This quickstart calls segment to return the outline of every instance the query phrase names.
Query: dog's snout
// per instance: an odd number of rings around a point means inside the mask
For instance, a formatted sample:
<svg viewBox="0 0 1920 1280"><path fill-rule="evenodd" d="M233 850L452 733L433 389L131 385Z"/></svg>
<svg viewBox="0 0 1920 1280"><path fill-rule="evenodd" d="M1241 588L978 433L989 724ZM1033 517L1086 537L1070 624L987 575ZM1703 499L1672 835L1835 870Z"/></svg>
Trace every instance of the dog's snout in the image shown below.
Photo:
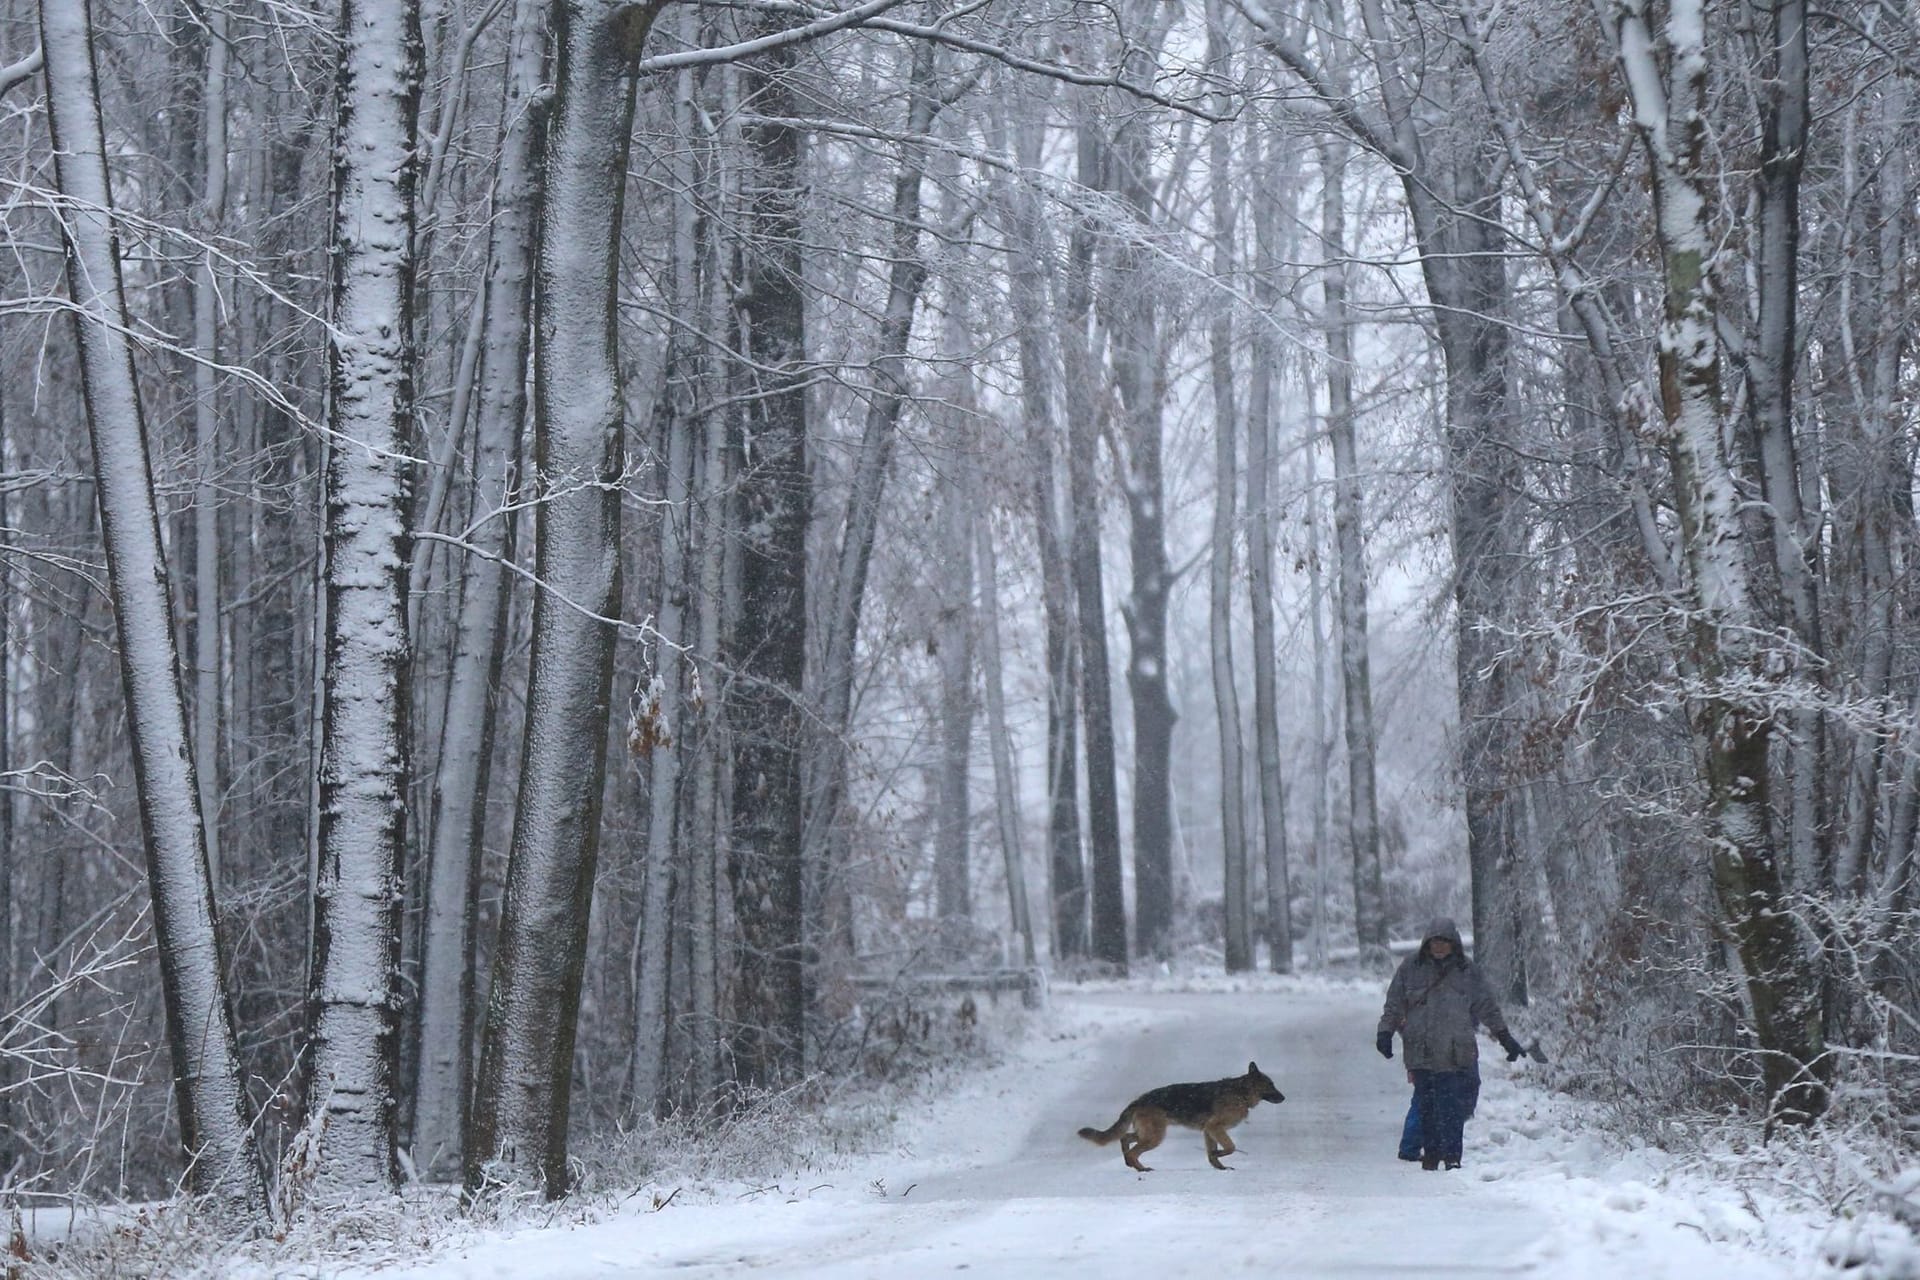
<svg viewBox="0 0 1920 1280"><path fill-rule="evenodd" d="M1276 1089L1265 1096L1264 1100L1271 1103L1280 1103L1285 1101L1285 1095Z"/></svg>

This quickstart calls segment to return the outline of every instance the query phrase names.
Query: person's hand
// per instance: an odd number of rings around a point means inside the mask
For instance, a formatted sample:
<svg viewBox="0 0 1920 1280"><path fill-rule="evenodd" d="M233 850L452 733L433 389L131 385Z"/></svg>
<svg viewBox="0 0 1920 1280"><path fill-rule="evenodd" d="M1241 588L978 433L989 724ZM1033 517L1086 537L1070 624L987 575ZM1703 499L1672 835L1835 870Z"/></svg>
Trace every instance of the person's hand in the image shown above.
<svg viewBox="0 0 1920 1280"><path fill-rule="evenodd" d="M1525 1055L1526 1051L1509 1030L1502 1030L1497 1037L1502 1047L1507 1053L1507 1060L1512 1063Z"/></svg>
<svg viewBox="0 0 1920 1280"><path fill-rule="evenodd" d="M1393 1049L1392 1042L1394 1034L1390 1031L1380 1031L1376 1038L1376 1048L1383 1057L1389 1059L1393 1058Z"/></svg>

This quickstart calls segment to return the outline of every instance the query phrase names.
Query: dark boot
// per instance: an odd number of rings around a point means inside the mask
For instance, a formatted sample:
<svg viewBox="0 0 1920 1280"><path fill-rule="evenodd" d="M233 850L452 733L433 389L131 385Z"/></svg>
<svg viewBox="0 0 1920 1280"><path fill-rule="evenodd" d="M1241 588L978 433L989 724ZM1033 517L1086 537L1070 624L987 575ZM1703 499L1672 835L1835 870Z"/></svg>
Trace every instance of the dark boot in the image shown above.
<svg viewBox="0 0 1920 1280"><path fill-rule="evenodd" d="M1437 1171L1440 1166L1440 1161L1438 1157L1429 1155L1422 1158L1420 1162L1421 1166L1424 1171Z"/></svg>

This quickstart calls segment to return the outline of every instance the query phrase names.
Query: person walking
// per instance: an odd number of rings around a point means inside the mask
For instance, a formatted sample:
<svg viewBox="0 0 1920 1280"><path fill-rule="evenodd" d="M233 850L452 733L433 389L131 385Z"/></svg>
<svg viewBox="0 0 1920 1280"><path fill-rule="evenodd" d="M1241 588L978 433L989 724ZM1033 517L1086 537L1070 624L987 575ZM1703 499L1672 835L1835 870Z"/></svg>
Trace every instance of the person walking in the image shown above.
<svg viewBox="0 0 1920 1280"><path fill-rule="evenodd" d="M1513 1062L1526 1052L1510 1032L1485 976L1467 957L1456 925L1443 916L1429 925L1418 951L1400 964L1389 985L1376 1036L1376 1048L1387 1059L1393 1058L1393 1034L1400 1033L1405 1064L1413 1081L1420 1136L1421 1166L1427 1171L1461 1168L1464 1126L1478 1079L1477 1023L1491 1031Z"/></svg>

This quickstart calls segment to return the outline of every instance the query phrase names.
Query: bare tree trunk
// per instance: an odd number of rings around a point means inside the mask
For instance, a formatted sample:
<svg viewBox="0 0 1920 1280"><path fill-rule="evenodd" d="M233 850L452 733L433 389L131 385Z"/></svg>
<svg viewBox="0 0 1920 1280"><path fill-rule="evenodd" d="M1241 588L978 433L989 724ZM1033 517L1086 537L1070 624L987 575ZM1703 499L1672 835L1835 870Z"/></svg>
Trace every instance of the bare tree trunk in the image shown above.
<svg viewBox="0 0 1920 1280"><path fill-rule="evenodd" d="M433 800L434 817L427 861L414 1098L412 1157L423 1178L449 1176L460 1167L461 1142L469 1124L475 1034L477 1027L475 937L481 859L497 709L493 694L501 669L515 518L507 507L525 419L535 212L543 141L543 83L546 10L537 0L515 0L503 118L509 121L495 173L481 336L483 358L474 436L474 510L460 590L454 654Z"/></svg>
<svg viewBox="0 0 1920 1280"><path fill-rule="evenodd" d="M1455 671L1477 962L1509 1000L1526 998L1516 910L1504 882L1516 860L1510 749L1505 722L1519 682L1495 637L1513 611L1528 560L1524 539L1522 480L1512 442L1515 407L1506 311L1510 308L1498 207L1499 197L1477 157L1463 156L1451 171L1426 153L1425 121L1440 114L1438 81L1413 82L1399 52L1409 46L1405 33L1391 23L1384 0L1358 0L1383 112L1378 121L1348 95L1340 51L1346 43L1345 4L1328 0L1324 4L1332 54L1323 70L1269 16L1255 14L1270 47L1327 104L1347 129L1400 174L1446 371L1447 451L1455 611Z"/></svg>
<svg viewBox="0 0 1920 1280"><path fill-rule="evenodd" d="M1307 512L1309 589L1312 664L1311 695L1313 734L1310 767L1314 791L1311 808L1312 842L1311 876L1312 926L1310 937L1310 959L1314 968L1324 970L1328 962L1328 881L1327 852L1331 836L1329 828L1329 768L1332 751L1326 702L1327 636L1323 621L1325 590L1323 565L1324 543L1315 454L1317 446L1310 438L1304 447Z"/></svg>
<svg viewBox="0 0 1920 1280"><path fill-rule="evenodd" d="M15 840L13 787L10 782L0 788L0 1010L14 1010L16 965L14 960ZM14 668L12 649L15 599L10 557L0 556L0 779L11 779L14 740L12 695ZM17 1057L8 1051L4 1033L0 1033L0 1182L11 1182L20 1138L14 1111L14 1097L20 1073ZM0 384L0 475L9 470L6 388ZM8 485L0 484L0 530L11 529Z"/></svg>
<svg viewBox="0 0 1920 1280"><path fill-rule="evenodd" d="M541 199L535 322L535 397L536 599L520 788L470 1129L463 1154L469 1195L495 1182L534 1180L553 1198L568 1188L567 1137L574 1046L604 789L615 615L620 603L619 543L624 424L615 321L619 238L634 101L634 65L659 5L599 0L566 0L555 6L555 91Z"/></svg>
<svg viewBox="0 0 1920 1280"><path fill-rule="evenodd" d="M855 653L868 573L897 424L910 388L906 365L915 312L928 271L920 247L921 194L927 162L926 138L940 105L935 85L936 51L931 42L919 42L913 51L906 133L892 198L893 232L887 297L875 346L874 377L838 558L821 682L820 741L809 762L806 860L817 871L824 869L831 832L839 818L846 787L846 738L850 729Z"/></svg>
<svg viewBox="0 0 1920 1280"><path fill-rule="evenodd" d="M669 907L675 872L683 746L685 638L688 629L688 582L696 440L700 427L697 407L703 374L693 328L676 324L669 336L662 414L666 419L665 491L660 518L661 541L652 682L645 696L645 721L629 729L629 749L648 760L647 836L632 1035L632 1062L627 1111L630 1123L655 1114L664 1102L664 1051L667 1038ZM693 133L694 75L690 67L677 72L674 96L675 136L679 143L672 161L676 193L672 250L674 307L682 316L698 315L696 173L689 145ZM680 10L681 35L690 48L697 40L696 13L689 7Z"/></svg>
<svg viewBox="0 0 1920 1280"><path fill-rule="evenodd" d="M1765 680L1769 655L1752 597L1751 565L1725 445L1710 212L1713 194L1704 170L1708 72L1703 0L1672 0L1663 37L1668 57L1658 58L1645 0L1618 0L1612 12L1617 53L1648 160L1664 275L1665 317L1658 340L1660 383L1686 571L1684 591L1703 691L1691 699L1689 714L1702 764L1711 873L1723 928L1734 943L1744 974L1772 1117L1808 1121L1826 1109L1829 1061L1824 1052L1820 994L1783 897L1768 798L1771 717L1749 688Z"/></svg>
<svg viewBox="0 0 1920 1280"><path fill-rule="evenodd" d="M1091 901L1090 956L1125 971L1127 955L1111 689L1102 569L1100 508L1096 470L1100 436L1091 342L1093 231L1082 218L1074 226L1068 249L1065 311L1061 324L1068 399L1068 459L1070 518L1069 562L1078 627L1081 704L1084 710ZM1078 162L1081 185L1101 190L1104 148L1096 134L1097 122L1086 117L1078 123Z"/></svg>
<svg viewBox="0 0 1920 1280"><path fill-rule="evenodd" d="M1234 677L1232 635L1237 456L1231 303L1217 299L1208 328L1214 429L1216 491L1212 527L1210 585L1210 657L1219 740L1225 967L1230 974L1254 967L1251 927L1249 859L1245 828L1244 759L1239 699ZM1235 270L1230 126L1222 120L1209 126L1212 268L1217 279L1231 279ZM1225 87L1232 76L1221 0L1209 0L1207 64L1219 87L1213 96L1213 106L1223 116L1231 116L1231 95ZM1142 949L1147 950L1145 885L1137 885L1136 911L1143 930Z"/></svg>
<svg viewBox="0 0 1920 1280"><path fill-rule="evenodd" d="M980 577L980 662L987 714L990 751L994 771L997 831L1003 857L1012 929L1021 937L1023 964L1036 965L1036 951L1017 804L1017 785L1006 713L999 625L998 579L991 518L976 482L972 497L975 557ZM969 476L977 481L977 471L970 471Z"/></svg>
<svg viewBox="0 0 1920 1280"><path fill-rule="evenodd" d="M1755 443L1773 559L1788 624L1806 649L1817 680L1825 651L1820 619L1819 542L1802 503L1802 487L1792 421L1800 227L1799 188L1806 150L1809 109L1807 19L1805 0L1771 0L1769 31L1761 44L1766 54L1767 91L1760 95L1761 153L1754 194L1758 234L1754 244L1757 326L1747 354L1748 424ZM1810 888L1833 888L1832 841L1826 810L1827 727L1822 713L1807 709L1791 714L1789 868Z"/></svg>
<svg viewBox="0 0 1920 1280"><path fill-rule="evenodd" d="M62 217L72 304L120 655L182 1142L191 1186L232 1229L248 1233L267 1226L265 1188L244 1106L205 847L204 826L192 761L145 428L134 376L92 46L91 0L40 6L50 128L59 191L69 204Z"/></svg>
<svg viewBox="0 0 1920 1280"><path fill-rule="evenodd" d="M694 670L705 711L690 800L688 897L691 963L690 988L691 1095L702 1111L713 1103L719 1088L719 1051L722 1034L718 1017L718 879L728 827L719 810L724 794L720 773L730 755L718 693L723 686L719 665L722 649L726 496L732 491L728 448L729 425L725 414L708 414L702 419L701 452L696 480L698 528L698 599ZM716 329L723 326L727 308L723 274L715 270L709 286L712 299L705 312ZM717 389L724 383L725 371L709 368L707 386Z"/></svg>
<svg viewBox="0 0 1920 1280"><path fill-rule="evenodd" d="M948 474L938 498L942 571L937 574L939 610L936 639L939 674L940 753L935 848L936 914L941 919L972 919L970 772L975 707L973 694L975 565L973 559L975 486L971 480L977 448L972 425L977 412L970 379L961 363L970 347L970 311L964 289L956 284L945 310L942 344L956 374L943 400ZM954 225L962 216L953 180L946 184L941 211L943 224Z"/></svg>
<svg viewBox="0 0 1920 1280"><path fill-rule="evenodd" d="M1383 955L1387 942L1375 781L1376 746L1371 705L1367 569L1364 546L1364 517L1352 402L1353 324L1349 310L1344 188L1346 144L1335 139L1322 146L1322 231L1324 258L1321 278L1328 359L1328 433L1334 464L1334 526L1339 565L1340 648L1348 773L1349 821L1357 940L1363 954Z"/></svg>
<svg viewBox="0 0 1920 1280"><path fill-rule="evenodd" d="M973 640L972 593L974 577L967 496L958 484L943 485L941 513L948 570L942 577L942 599L938 638L940 745L935 851L936 915L941 918L972 918L970 850L970 773L973 720Z"/></svg>
<svg viewBox="0 0 1920 1280"><path fill-rule="evenodd" d="M221 877L219 756L220 698L219 486L217 482L218 386L214 365L218 358L218 286L211 247L202 250L194 287L194 436L196 459L194 522L195 537L194 720L196 772L205 822L209 876L216 889ZM202 214L208 236L216 235L225 219L227 178L226 93L228 47L226 10L217 6L206 13L207 40L204 112Z"/></svg>
<svg viewBox="0 0 1920 1280"><path fill-rule="evenodd" d="M312 984L308 1108L321 1135L315 1192L331 1199L395 1186L399 1024L400 894L410 749L407 719L409 525L414 401L413 301L414 157L422 54L418 7L410 0L356 0L342 7L337 119L329 359L331 448L324 486L327 622L319 775L319 856Z"/></svg>
<svg viewBox="0 0 1920 1280"><path fill-rule="evenodd" d="M1047 846L1052 954L1056 960L1088 953L1088 894L1082 853L1077 774L1078 679L1072 582L1066 540L1062 535L1054 436L1052 365L1045 338L1048 331L1044 295L1036 272L1016 268L1008 271L1008 289L1016 326L1023 433L1030 465L1032 508L1040 567L1048 697L1047 746ZM995 191L1021 250L1030 261L1044 261L1045 247L1035 194L996 177ZM1016 139L1016 160L1024 171L1040 164L1039 129L1023 123ZM1063 346L1067 352L1083 351L1083 339L1074 335Z"/></svg>
<svg viewBox="0 0 1920 1280"><path fill-rule="evenodd" d="M806 660L806 534L812 510L804 365L807 360L800 209L803 187L803 135L785 120L798 114L790 44L743 66L743 99L754 103L761 117L743 130L751 159L736 326L744 337L745 438L753 441L750 454L736 445L741 523L738 619L731 632L730 720L734 792L729 871L740 941L733 1048L737 1078L746 1086L776 1086L798 1078L804 1069L807 989L803 850L805 846L802 755L817 741L800 704Z"/></svg>
<svg viewBox="0 0 1920 1280"><path fill-rule="evenodd" d="M1267 931L1271 969L1278 974L1292 972L1293 933L1291 915L1291 889L1279 725L1276 641L1274 631L1272 478L1274 433L1272 398L1277 352L1270 330L1278 300L1276 265L1278 257L1275 203L1281 196L1269 155L1261 158L1258 181L1254 184L1253 217L1256 245L1253 291L1257 305L1252 338L1248 412L1247 517L1257 782L1263 859L1266 871Z"/></svg>

